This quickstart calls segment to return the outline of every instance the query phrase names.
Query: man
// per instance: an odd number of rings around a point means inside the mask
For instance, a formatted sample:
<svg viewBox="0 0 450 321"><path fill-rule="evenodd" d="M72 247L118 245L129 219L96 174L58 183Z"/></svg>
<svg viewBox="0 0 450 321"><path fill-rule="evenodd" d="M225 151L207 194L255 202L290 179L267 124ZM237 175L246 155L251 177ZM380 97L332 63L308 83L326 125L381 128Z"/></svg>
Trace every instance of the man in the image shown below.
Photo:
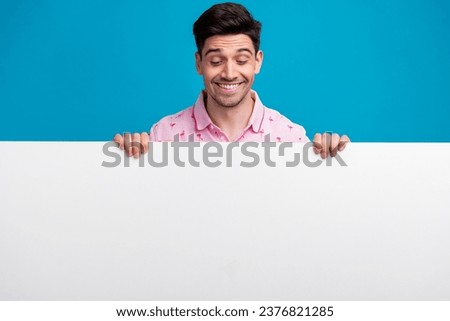
<svg viewBox="0 0 450 321"><path fill-rule="evenodd" d="M148 151L148 141L213 141L226 142L263 141L267 138L275 142L310 142L303 127L293 123L278 112L263 105L256 92L252 90L255 75L259 73L263 60L263 52L259 49L260 41L261 23L255 20L244 6L233 3L221 3L213 6L202 14L194 24L193 31L198 51L195 54L196 70L203 78L205 88L200 94L194 105L174 115L164 117L152 127L150 133L115 135L114 139L121 149L125 148L128 155L136 157ZM347 136L327 133L314 135L314 151L322 157L335 156L338 151L342 151L349 140Z"/></svg>

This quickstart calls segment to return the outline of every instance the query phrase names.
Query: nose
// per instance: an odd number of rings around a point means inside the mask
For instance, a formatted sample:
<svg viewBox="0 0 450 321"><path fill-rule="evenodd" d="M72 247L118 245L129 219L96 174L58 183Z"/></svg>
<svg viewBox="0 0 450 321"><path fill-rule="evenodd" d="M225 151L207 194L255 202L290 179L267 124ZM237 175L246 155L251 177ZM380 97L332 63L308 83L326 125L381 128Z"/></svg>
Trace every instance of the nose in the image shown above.
<svg viewBox="0 0 450 321"><path fill-rule="evenodd" d="M228 80L226 81L231 81L236 79L237 78L235 66L234 66L232 61L228 61L227 63L223 64L223 68L221 76L223 77L221 78Z"/></svg>

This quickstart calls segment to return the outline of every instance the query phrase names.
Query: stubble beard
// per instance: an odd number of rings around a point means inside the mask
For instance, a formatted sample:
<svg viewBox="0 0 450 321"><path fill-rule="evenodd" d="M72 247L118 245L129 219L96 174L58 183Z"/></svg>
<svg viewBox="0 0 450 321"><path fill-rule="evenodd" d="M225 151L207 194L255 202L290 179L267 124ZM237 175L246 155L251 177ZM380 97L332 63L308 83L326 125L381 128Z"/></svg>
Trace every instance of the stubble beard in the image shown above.
<svg viewBox="0 0 450 321"><path fill-rule="evenodd" d="M217 95L209 94L216 104L217 106L227 108L233 108L241 104L248 94L250 90L250 88L249 88L244 92L243 91L242 96L238 97L225 97L224 99L223 95Z"/></svg>

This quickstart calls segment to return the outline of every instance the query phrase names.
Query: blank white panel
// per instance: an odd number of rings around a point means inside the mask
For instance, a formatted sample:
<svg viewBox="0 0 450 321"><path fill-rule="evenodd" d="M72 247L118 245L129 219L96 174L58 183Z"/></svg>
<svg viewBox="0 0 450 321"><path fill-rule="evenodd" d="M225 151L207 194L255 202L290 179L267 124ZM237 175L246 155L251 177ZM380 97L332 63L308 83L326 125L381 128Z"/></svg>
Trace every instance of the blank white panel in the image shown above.
<svg viewBox="0 0 450 321"><path fill-rule="evenodd" d="M103 143L53 143L1 142L0 150L0 300L450 300L450 144L368 144L352 143L341 155L347 167L337 165L311 168L302 164L295 168L259 166L254 168L230 167L177 167L173 165L164 168L140 167L135 159L129 167L104 168L101 161L112 161L102 153ZM200 159L201 150L195 153Z"/></svg>

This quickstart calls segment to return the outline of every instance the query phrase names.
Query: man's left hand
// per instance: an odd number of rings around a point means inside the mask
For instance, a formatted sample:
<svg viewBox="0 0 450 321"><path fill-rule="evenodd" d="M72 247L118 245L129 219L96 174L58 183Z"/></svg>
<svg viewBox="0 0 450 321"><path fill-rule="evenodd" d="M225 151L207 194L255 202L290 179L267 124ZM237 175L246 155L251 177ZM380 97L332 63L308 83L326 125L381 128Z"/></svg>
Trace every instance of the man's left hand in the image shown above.
<svg viewBox="0 0 450 321"><path fill-rule="evenodd" d="M320 154L323 159L327 158L328 156L335 157L338 151L344 151L346 144L350 141L347 135L340 136L335 133L329 133L327 132L322 134L318 133L314 135L313 145L314 147L313 149L316 154Z"/></svg>

